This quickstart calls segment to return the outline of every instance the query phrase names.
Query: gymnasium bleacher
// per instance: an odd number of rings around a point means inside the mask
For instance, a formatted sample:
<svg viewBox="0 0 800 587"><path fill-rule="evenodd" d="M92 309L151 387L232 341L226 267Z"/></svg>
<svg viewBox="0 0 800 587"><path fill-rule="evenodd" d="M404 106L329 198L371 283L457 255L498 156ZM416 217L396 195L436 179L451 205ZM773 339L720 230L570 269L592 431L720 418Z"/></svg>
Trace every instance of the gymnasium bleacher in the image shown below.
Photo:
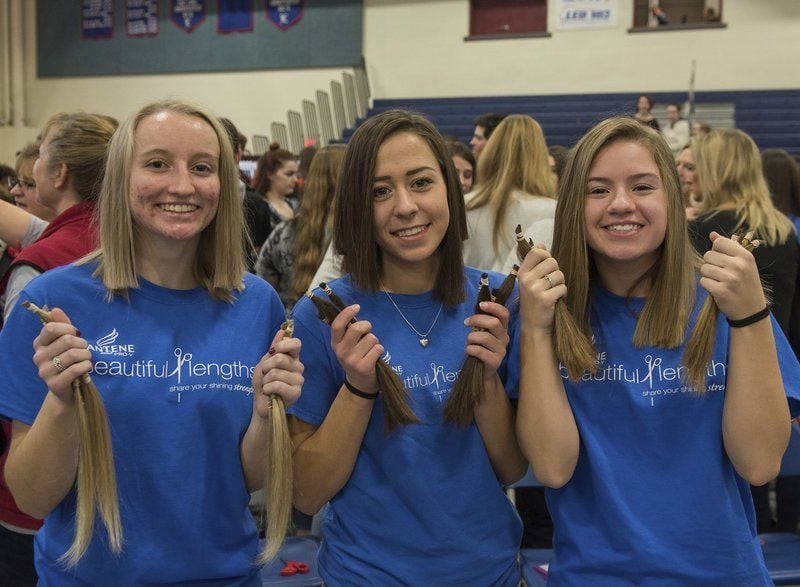
<svg viewBox="0 0 800 587"><path fill-rule="evenodd" d="M442 133L456 136L467 143L473 134L475 117L486 112L528 114L542 125L549 145L571 146L594 124L609 116L633 112L638 94L628 93L612 94L597 94L411 99L376 99L367 114L371 115L391 108L407 108L423 113L436 123ZM708 121L715 128L734 126L746 132L754 138L759 148L783 148L796 157L800 156L800 90L772 90L768 91L731 91L697 92L695 96L695 119ZM663 122L663 109L668 102L687 103L687 92L651 93L657 104L652 113ZM347 140L355 128L345 130L343 140ZM685 108L684 117L690 118L691 114Z"/></svg>

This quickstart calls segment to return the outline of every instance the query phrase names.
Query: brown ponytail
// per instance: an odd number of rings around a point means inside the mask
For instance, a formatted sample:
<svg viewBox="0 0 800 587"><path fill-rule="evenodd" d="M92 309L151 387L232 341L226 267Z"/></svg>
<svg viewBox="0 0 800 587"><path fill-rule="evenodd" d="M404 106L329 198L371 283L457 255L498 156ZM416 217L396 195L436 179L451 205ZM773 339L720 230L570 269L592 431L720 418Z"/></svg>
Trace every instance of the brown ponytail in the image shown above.
<svg viewBox="0 0 800 587"><path fill-rule="evenodd" d="M706 370L711 359L715 342L717 322L719 315L719 309L713 297L709 294L700 311L695 326L685 347L681 362L687 367L686 382L699 393L702 394L706 392L705 384ZM752 239L754 235L750 232L743 236L741 232L737 232L732 238L741 237L740 244L747 250L751 252L760 245L760 241Z"/></svg>
<svg viewBox="0 0 800 587"><path fill-rule="evenodd" d="M482 399L484 388L483 376L484 372L484 365L482 361L472 356L466 356L450 396L444 410L444 419L464 428L473 422L475 409ZM519 267L515 265L512 271L503 281L500 287L490 292L488 284L488 274L482 273L477 298L474 308L474 314L487 314L480 307L480 303L486 301L493 301L500 304L505 304L513 289ZM473 328L473 331L480 331L480 328Z"/></svg>
<svg viewBox="0 0 800 587"><path fill-rule="evenodd" d="M564 366L570 379L577 382L586 371L592 373L596 372L596 352L587 332L588 323L585 330L580 327L561 298L557 302L555 308L553 329L554 333L554 351L557 358ZM516 228L517 252L518 256L521 262L533 247L533 242L524 238L522 229L519 224Z"/></svg>
<svg viewBox="0 0 800 587"><path fill-rule="evenodd" d="M387 433L392 431L395 427L420 422L408 404L408 394L402 382L389 364L380 358L376 363L375 367L378 386L381 393L384 412L384 422ZM320 319L327 324L331 324L342 310L346 307L344 303L324 282L319 285L332 301L327 301L313 294L310 290L305 294L317 308Z"/></svg>

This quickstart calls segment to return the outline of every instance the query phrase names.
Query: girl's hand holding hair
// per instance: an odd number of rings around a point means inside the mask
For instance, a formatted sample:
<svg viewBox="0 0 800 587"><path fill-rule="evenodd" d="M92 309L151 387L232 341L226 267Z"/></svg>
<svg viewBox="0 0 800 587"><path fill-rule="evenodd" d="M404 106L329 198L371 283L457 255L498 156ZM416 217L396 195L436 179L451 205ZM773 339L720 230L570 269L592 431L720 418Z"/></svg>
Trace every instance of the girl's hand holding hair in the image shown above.
<svg viewBox="0 0 800 587"><path fill-rule="evenodd" d="M287 408L299 399L304 379L302 375L304 368L299 358L301 343L298 338L285 338L284 330L279 330L276 334L269 350L256 367L253 376L254 402L254 413L263 418L269 418L271 407L271 395L279 395Z"/></svg>
<svg viewBox="0 0 800 587"><path fill-rule="evenodd" d="M493 379L505 355L510 338L508 334L509 311L505 306L492 302L480 302L480 308L487 314L474 314L465 320L465 325L483 330L470 332L467 338L466 354L479 360L484 364L483 375L484 382Z"/></svg>
<svg viewBox="0 0 800 587"><path fill-rule="evenodd" d="M353 322L360 309L359 304L354 304L343 309L331 324L331 346L345 372L347 381L356 388L367 393L374 393L378 391L378 385L375 365L384 352L383 346L379 344L377 337L371 333L371 324L367 321L362 320Z"/></svg>
<svg viewBox="0 0 800 587"><path fill-rule="evenodd" d="M92 368L91 357L87 341L79 336L79 333L62 310L55 308L51 312L52 322L45 324L33 343L34 351L33 359L40 377L47 385L49 390L62 402L68 406L74 406L74 391L72 382L90 372Z"/></svg>
<svg viewBox="0 0 800 587"><path fill-rule="evenodd" d="M716 232L711 232L710 237L713 243L711 250L705 253L700 270L701 276L700 283L713 297L720 310L731 320L737 320L751 316L764 309L766 305L766 300L753 254L739 244L737 235L727 239Z"/></svg>
<svg viewBox="0 0 800 587"><path fill-rule="evenodd" d="M518 276L520 295L520 310L523 323L540 330L552 331L556 302L567 294L564 276L560 270L556 259L552 257L543 245L539 244L532 248L521 264Z"/></svg>

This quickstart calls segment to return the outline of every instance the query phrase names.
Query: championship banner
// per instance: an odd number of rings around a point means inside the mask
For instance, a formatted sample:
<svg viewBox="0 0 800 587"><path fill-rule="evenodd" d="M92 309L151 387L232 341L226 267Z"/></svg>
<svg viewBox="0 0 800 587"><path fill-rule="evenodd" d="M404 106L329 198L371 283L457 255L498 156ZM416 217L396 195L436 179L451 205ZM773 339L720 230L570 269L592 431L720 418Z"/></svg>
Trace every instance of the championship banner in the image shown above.
<svg viewBox="0 0 800 587"><path fill-rule="evenodd" d="M86 39L100 39L113 37L113 4L112 0L82 0L81 5L81 38Z"/></svg>
<svg viewBox="0 0 800 587"><path fill-rule="evenodd" d="M189 34L202 23L206 16L206 0L170 0L169 8L170 10L170 18L175 25Z"/></svg>
<svg viewBox="0 0 800 587"><path fill-rule="evenodd" d="M299 22L303 15L303 5L302 0L266 0L267 4L267 19L281 29L285 31Z"/></svg>
<svg viewBox="0 0 800 587"><path fill-rule="evenodd" d="M618 0L557 0L556 7L558 18L556 28L560 30L570 30L608 28L618 26Z"/></svg>
<svg viewBox="0 0 800 587"><path fill-rule="evenodd" d="M158 0L126 0L126 32L128 37L137 37L156 36L159 32L159 4Z"/></svg>
<svg viewBox="0 0 800 587"><path fill-rule="evenodd" d="M251 32L253 29L253 0L218 0L218 33L225 34L237 32Z"/></svg>

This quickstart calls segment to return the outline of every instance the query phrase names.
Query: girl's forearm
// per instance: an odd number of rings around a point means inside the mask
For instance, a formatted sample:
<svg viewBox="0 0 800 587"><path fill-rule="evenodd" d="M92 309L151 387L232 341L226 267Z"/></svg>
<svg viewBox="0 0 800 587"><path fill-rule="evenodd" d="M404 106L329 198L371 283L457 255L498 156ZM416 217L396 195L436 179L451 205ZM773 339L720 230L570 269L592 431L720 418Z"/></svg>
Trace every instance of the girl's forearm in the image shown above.
<svg viewBox="0 0 800 587"><path fill-rule="evenodd" d="M14 420L12 427L12 440L5 468L5 480L21 511L37 518L44 518L64 499L75 483L77 471L79 444L78 421L74 406L67 405L52 394L48 393L40 411L31 427Z"/></svg>

